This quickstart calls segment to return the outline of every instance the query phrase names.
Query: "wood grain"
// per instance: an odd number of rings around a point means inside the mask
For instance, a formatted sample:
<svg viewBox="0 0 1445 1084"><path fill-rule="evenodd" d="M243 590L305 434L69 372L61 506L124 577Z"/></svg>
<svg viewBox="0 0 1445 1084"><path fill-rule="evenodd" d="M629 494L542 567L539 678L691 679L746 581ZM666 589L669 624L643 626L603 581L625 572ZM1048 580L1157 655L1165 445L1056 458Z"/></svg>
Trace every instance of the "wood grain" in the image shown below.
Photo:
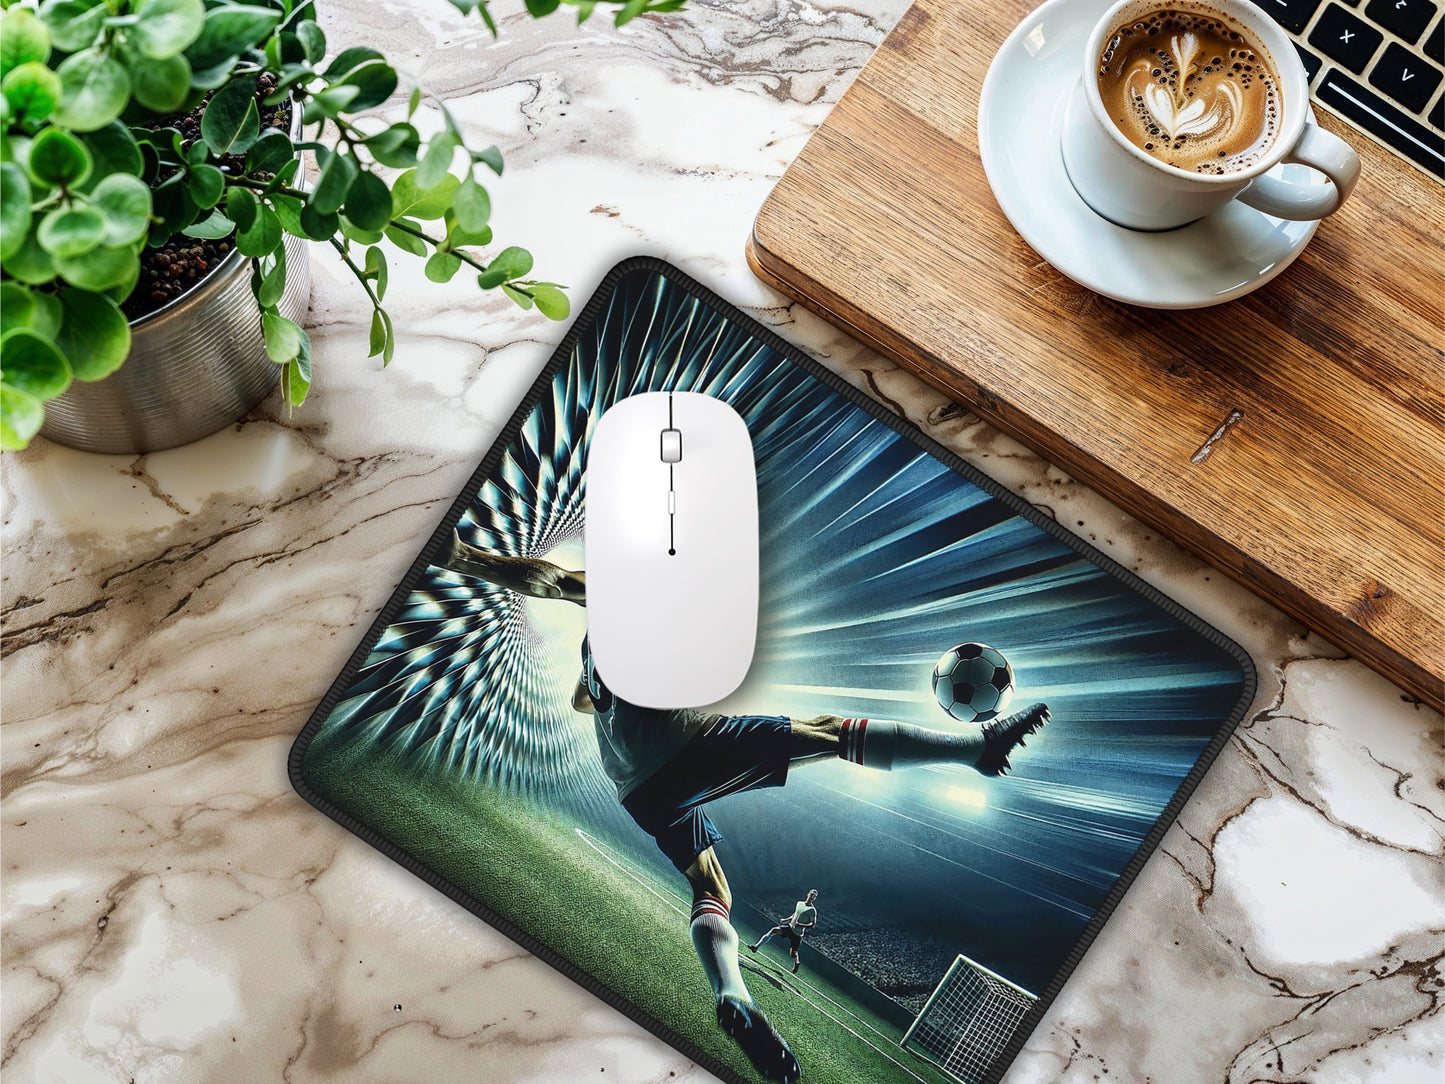
<svg viewBox="0 0 1445 1084"><path fill-rule="evenodd" d="M1204 310L1162 312L1117 303L1078 286L1047 265L1011 228L989 190L977 152L976 106L987 65L1004 39L1035 3L917 0L771 193L756 219L747 255L758 276L924 378L1440 710L1445 679L1445 273L1442 269L1445 190L1320 108L1323 125L1350 141L1365 163L1353 200L1325 222L1294 266L1248 297Z"/></svg>

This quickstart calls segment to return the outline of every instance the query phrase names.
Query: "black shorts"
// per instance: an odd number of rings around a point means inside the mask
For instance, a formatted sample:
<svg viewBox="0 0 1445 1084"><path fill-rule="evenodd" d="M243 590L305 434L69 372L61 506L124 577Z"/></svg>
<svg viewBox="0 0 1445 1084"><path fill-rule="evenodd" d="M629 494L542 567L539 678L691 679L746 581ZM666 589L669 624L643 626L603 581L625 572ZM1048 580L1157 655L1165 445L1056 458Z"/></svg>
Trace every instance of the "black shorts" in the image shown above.
<svg viewBox="0 0 1445 1084"><path fill-rule="evenodd" d="M735 716L719 718L697 734L670 760L628 794L622 804L638 825L654 838L661 852L681 871L685 872L702 852L724 838L701 807L709 801L748 790L785 785L788 771L791 722L787 717Z"/></svg>
<svg viewBox="0 0 1445 1084"><path fill-rule="evenodd" d="M790 943L791 949L794 953L798 951L803 941L803 933L800 931L795 931L790 926L784 925L779 928L783 937Z"/></svg>

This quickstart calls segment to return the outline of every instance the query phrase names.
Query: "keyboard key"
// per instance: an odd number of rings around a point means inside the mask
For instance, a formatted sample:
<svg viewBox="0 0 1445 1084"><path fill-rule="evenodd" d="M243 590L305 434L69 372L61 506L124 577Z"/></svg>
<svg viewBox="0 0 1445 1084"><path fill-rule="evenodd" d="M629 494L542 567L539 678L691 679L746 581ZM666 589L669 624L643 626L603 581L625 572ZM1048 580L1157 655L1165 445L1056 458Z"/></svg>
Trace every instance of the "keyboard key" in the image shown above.
<svg viewBox="0 0 1445 1084"><path fill-rule="evenodd" d="M1445 63L1445 20L1438 22L1431 33L1427 35L1423 47L1425 54L1440 63Z"/></svg>
<svg viewBox="0 0 1445 1084"><path fill-rule="evenodd" d="M1262 8L1287 30L1293 33L1301 33L1323 0L1258 0L1258 4Z"/></svg>
<svg viewBox="0 0 1445 1084"><path fill-rule="evenodd" d="M1442 79L1441 71L1396 43L1391 43L1377 62L1370 76L1370 84L1380 90L1413 112L1422 112Z"/></svg>
<svg viewBox="0 0 1445 1084"><path fill-rule="evenodd" d="M1383 40L1383 34L1346 10L1337 3L1331 3L1321 16L1309 38L1309 43L1357 74L1362 72Z"/></svg>
<svg viewBox="0 0 1445 1084"><path fill-rule="evenodd" d="M1445 95L1436 103L1429 115L1429 120L1432 125L1439 129L1445 130Z"/></svg>
<svg viewBox="0 0 1445 1084"><path fill-rule="evenodd" d="M1332 68L1326 72L1316 92L1317 100L1335 110L1441 179L1445 179L1445 136L1424 126L1369 89Z"/></svg>
<svg viewBox="0 0 1445 1084"><path fill-rule="evenodd" d="M1311 83L1323 65L1323 61L1315 54L1295 43L1295 47L1305 69L1307 83Z"/></svg>
<svg viewBox="0 0 1445 1084"><path fill-rule="evenodd" d="M1371 0L1364 11L1367 18L1411 43L1416 42L1437 11L1437 6L1429 0Z"/></svg>

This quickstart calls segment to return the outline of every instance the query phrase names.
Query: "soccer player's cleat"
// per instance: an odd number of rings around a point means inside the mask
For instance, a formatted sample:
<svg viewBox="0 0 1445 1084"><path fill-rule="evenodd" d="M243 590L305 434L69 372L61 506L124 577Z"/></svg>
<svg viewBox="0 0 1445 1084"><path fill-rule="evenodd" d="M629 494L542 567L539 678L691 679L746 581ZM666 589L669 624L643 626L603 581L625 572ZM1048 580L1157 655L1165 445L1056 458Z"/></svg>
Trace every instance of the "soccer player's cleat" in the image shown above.
<svg viewBox="0 0 1445 1084"><path fill-rule="evenodd" d="M755 944L747 944L746 946L749 951L756 954L758 950L758 946Z"/></svg>
<svg viewBox="0 0 1445 1084"><path fill-rule="evenodd" d="M797 974L799 970L800 964L800 960L795 960L792 970L792 974Z"/></svg>
<svg viewBox="0 0 1445 1084"><path fill-rule="evenodd" d="M786 1084L795 1084L800 1079L801 1071L795 1056L788 1045L778 1034L761 1010L732 996L725 996L718 1001L717 1017L720 1027L739 1044L755 1068L766 1078Z"/></svg>
<svg viewBox="0 0 1445 1084"><path fill-rule="evenodd" d="M1016 747L1024 746L1026 736L1045 725L1051 717L1048 707L1042 703L1038 703L999 719L989 720L982 725L984 741L984 752L975 764L976 770L985 775L994 776L1005 774L1010 767L1009 754Z"/></svg>

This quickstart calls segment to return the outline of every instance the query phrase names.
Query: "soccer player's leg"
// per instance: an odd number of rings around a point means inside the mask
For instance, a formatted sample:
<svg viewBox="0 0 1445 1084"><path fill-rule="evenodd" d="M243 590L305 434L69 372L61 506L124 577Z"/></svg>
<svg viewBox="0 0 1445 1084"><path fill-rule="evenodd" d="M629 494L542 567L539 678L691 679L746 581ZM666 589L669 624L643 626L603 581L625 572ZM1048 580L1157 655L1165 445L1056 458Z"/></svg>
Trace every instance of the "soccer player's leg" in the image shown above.
<svg viewBox="0 0 1445 1084"><path fill-rule="evenodd" d="M957 764L971 766L984 775L1002 775L1010 768L1009 753L1026 743L1024 738L1047 723L1051 714L1045 704L1039 702L1011 715L986 722L977 729L958 734L899 722L825 715L806 720L792 721L790 758L795 766L835 756L859 765L882 770L930 764Z"/></svg>
<svg viewBox="0 0 1445 1084"><path fill-rule="evenodd" d="M792 1051L759 1008L755 1006L742 977L738 959L738 937L730 921L731 894L720 863L710 844L684 872L693 889L694 902L690 926L691 940L716 995L718 1025L737 1042L754 1067L767 1079L793 1084L800 1079L800 1068ZM692 812L705 822L710 835L716 833L699 809Z"/></svg>
<svg viewBox="0 0 1445 1084"><path fill-rule="evenodd" d="M784 928L781 926L776 926L763 933L756 942L748 945L749 950L755 953L769 940L775 936L780 936Z"/></svg>

